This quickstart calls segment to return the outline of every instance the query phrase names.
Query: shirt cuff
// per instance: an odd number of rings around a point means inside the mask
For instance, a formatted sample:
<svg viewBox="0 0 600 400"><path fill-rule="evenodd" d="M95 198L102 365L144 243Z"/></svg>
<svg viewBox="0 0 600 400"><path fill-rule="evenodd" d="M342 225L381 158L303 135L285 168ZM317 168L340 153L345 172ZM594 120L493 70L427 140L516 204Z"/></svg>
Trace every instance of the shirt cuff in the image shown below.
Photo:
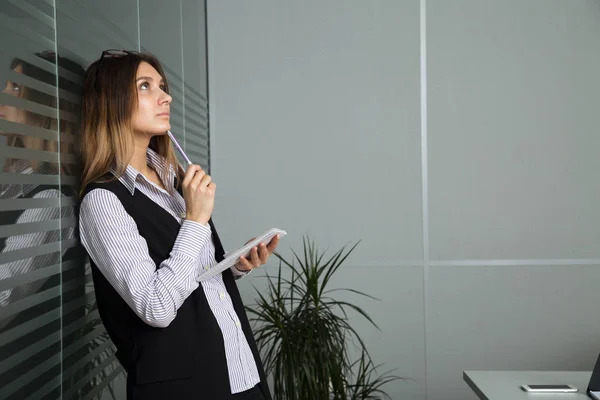
<svg viewBox="0 0 600 400"><path fill-rule="evenodd" d="M246 276L250 273L252 272L252 270L244 271L238 270L235 265L231 267L231 270L233 274L234 279L240 279Z"/></svg>
<svg viewBox="0 0 600 400"><path fill-rule="evenodd" d="M212 234L210 225L205 225L189 220L184 220L181 226L176 240L173 246L172 254L181 254L199 261L204 250L210 239Z"/></svg>

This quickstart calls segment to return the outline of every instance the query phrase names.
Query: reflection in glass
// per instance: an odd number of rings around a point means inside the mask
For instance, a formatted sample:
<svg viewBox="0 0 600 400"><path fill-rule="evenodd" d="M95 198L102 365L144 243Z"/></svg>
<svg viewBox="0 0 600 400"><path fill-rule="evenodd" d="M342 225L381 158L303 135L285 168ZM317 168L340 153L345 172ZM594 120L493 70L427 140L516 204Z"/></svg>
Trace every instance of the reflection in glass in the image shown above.
<svg viewBox="0 0 600 400"><path fill-rule="evenodd" d="M11 382L53 356L60 356L60 336L61 276L60 262L77 256L78 248L62 249L61 242L75 237L75 214L73 205L65 206L58 198L75 197L75 188L59 184L59 176L75 175L74 137L78 126L79 104L77 100L77 85L59 76L60 91L71 91L70 101L61 97L57 102L56 73L56 59L59 68L77 76L83 76L84 68L69 59L58 57L52 52L35 53L35 64L22 58L14 58L10 64L9 78L5 85L0 103L0 119L4 121L0 133L6 140L2 153L5 157L2 167L5 179L0 187L0 201L13 201L13 206L3 206L0 213L0 281L11 282L0 289L0 334L12 330L19 333L13 341L0 347L0 359L13 358L12 368L0 372L0 380L5 383ZM50 360L47 370L39 376L32 376L32 382L43 383L55 379L60 364ZM39 388L34 385L20 385L10 390L18 398L25 398ZM73 269L69 274L63 274L62 280L73 279L69 275L83 274ZM83 281L77 286L83 290ZM47 347L39 345L45 340Z"/></svg>
<svg viewBox="0 0 600 400"><path fill-rule="evenodd" d="M15 131L0 131L6 138L7 147L20 148L34 151L22 152L23 158L17 159L12 157L7 159L3 167L3 172L21 173L28 168L32 171L27 173L74 175L74 166L72 162L62 162L60 168L56 162L45 162L37 158L59 160L58 155L46 154L41 152L59 153L58 128L58 122L55 111L57 107L56 92L56 74L19 58L13 58L10 69L14 78L7 80L0 105L0 119L17 124L25 125L41 129L36 130L35 136L20 133L18 125L14 125ZM61 97L60 104L60 152L65 155L73 154L74 134L78 125L79 103ZM69 59L59 58L59 66L81 76L83 68ZM75 96L80 90L77 84L61 77L59 83L61 89ZM35 55L48 63L54 64L56 56L53 52L43 52ZM37 88L30 87L22 83L26 80ZM22 104L20 109L15 103Z"/></svg>

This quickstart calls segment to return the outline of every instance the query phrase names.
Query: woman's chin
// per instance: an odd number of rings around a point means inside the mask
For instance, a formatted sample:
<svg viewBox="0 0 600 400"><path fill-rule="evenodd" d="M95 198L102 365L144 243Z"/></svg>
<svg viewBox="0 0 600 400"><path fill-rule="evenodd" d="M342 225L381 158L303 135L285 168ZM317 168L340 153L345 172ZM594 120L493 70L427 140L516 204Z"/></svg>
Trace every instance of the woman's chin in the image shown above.
<svg viewBox="0 0 600 400"><path fill-rule="evenodd" d="M172 124L168 123L163 125L160 127L160 134L166 134L167 131L171 129L171 125Z"/></svg>
<svg viewBox="0 0 600 400"><path fill-rule="evenodd" d="M153 129L151 133L154 136L159 136L166 135L168 130L172 129L171 128L169 123L168 125L162 126L158 128Z"/></svg>

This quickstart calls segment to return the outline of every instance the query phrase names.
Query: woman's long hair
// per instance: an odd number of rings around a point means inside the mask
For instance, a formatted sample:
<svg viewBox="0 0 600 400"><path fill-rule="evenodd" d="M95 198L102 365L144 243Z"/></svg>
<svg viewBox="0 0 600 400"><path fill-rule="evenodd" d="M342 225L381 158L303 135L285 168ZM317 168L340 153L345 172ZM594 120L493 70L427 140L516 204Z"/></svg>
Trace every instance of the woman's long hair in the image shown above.
<svg viewBox="0 0 600 400"><path fill-rule="evenodd" d="M169 92L167 79L159 61L154 56L144 53L136 53L114 58L106 57L91 64L86 71L83 87L82 112L82 138L81 143L82 173L80 185L80 196L84 195L86 187L91 183L98 181L104 182L113 180L123 175L133 154L134 137L131 119L138 107L137 91L135 82L138 68L142 62L146 62L156 69L164 81L165 92ZM181 180L184 172L179 165L169 138L166 134L152 137L149 147L166 160L162 176L166 176L170 168L175 169L177 182ZM107 175L112 168L117 176ZM168 189L172 188L169 182L164 182Z"/></svg>

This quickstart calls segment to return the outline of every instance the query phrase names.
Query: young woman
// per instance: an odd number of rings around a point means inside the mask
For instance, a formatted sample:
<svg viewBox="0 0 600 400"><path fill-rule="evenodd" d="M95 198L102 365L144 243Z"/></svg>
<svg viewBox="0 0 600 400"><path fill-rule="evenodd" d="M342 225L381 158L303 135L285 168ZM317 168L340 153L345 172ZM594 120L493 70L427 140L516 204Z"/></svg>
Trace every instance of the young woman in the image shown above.
<svg viewBox="0 0 600 400"><path fill-rule="evenodd" d="M100 317L117 349L116 355L127 372L127 396L129 400L176 399L271 399L262 365L235 281L266 262L278 243L278 238L253 250L248 259L242 258L234 267L206 281L201 277L223 258L224 251L211 219L216 186L199 165L190 165L185 172L178 163L166 132L170 127L169 116L171 99L166 77L158 60L151 55L110 49L88 68L85 76L82 109L82 154L83 170L81 182L80 227L81 240L90 257Z"/></svg>

